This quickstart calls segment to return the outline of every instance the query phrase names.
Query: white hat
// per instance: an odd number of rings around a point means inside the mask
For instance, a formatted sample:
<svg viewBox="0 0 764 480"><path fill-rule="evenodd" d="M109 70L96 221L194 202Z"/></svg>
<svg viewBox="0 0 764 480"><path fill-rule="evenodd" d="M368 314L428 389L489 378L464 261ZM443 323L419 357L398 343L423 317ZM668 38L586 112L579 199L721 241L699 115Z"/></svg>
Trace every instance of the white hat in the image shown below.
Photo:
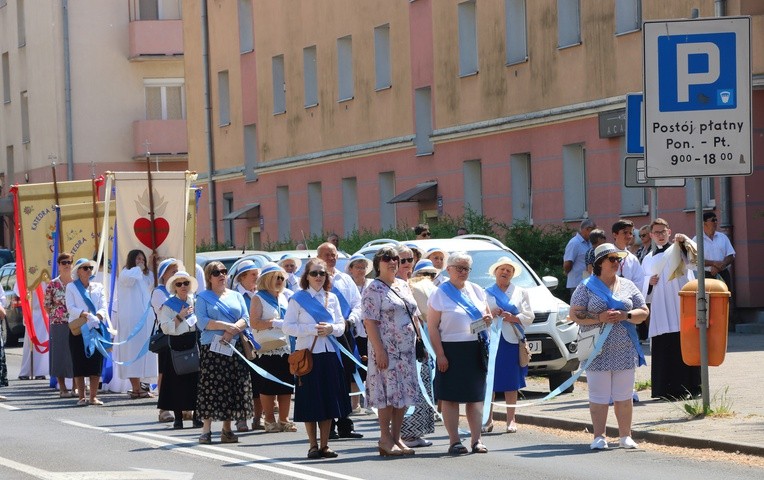
<svg viewBox="0 0 764 480"><path fill-rule="evenodd" d="M79 259L75 262L73 266L73 269L76 273L79 268L80 268L88 265L93 267L93 273L95 273L96 272L98 267L95 261L91 260L87 258L84 257Z"/></svg>
<svg viewBox="0 0 764 480"><path fill-rule="evenodd" d="M425 253L426 253L422 248L412 243L405 243L404 245L414 251L418 252L419 256L420 259L425 257Z"/></svg>
<svg viewBox="0 0 764 480"><path fill-rule="evenodd" d="M355 254L349 258L345 268L346 273L350 274L351 265L356 262L361 261L365 262L366 267L365 268L365 275L367 275L372 271L373 267L372 261L363 255L361 254Z"/></svg>
<svg viewBox="0 0 764 480"><path fill-rule="evenodd" d="M172 258L168 258L159 263L157 274L157 278L161 281L161 279L171 265L176 264L178 265L179 269L183 268L181 263L178 259Z"/></svg>
<svg viewBox="0 0 764 480"><path fill-rule="evenodd" d="M263 277L269 274L279 272L286 276L285 270L278 264L273 262L269 262L263 266L260 272L260 276Z"/></svg>
<svg viewBox="0 0 764 480"><path fill-rule="evenodd" d="M489 275L495 276L495 271L499 266L506 265L513 267L513 274L512 278L519 276L522 270L522 268L519 263L518 263L507 256L503 256L490 266L488 271Z"/></svg>
<svg viewBox="0 0 764 480"><path fill-rule="evenodd" d="M415 276L419 274L430 273L438 275L438 270L433 265L432 261L427 259L423 259L423 260L418 261L413 270L413 275Z"/></svg>
<svg viewBox="0 0 764 480"><path fill-rule="evenodd" d="M285 254L277 261L278 265L283 267L283 262L286 260L290 259L294 261L296 265L296 267L295 271L299 271L302 265L302 261L300 259L293 255L289 254Z"/></svg>
<svg viewBox="0 0 764 480"><path fill-rule="evenodd" d="M190 281L190 292L195 293L198 287L198 283L195 277L184 271L178 271L168 280L165 286L170 294L175 294L175 282L181 279L185 280Z"/></svg>
<svg viewBox="0 0 764 480"><path fill-rule="evenodd" d="M624 258L628 256L628 252L617 249L612 243L605 243L600 245L595 249L594 254L595 258L593 263L595 264L602 258L611 254L616 254L619 258Z"/></svg>
<svg viewBox="0 0 764 480"><path fill-rule="evenodd" d="M428 250L427 251L424 257L425 258L429 259L430 256L434 253L439 252L443 254L444 258L444 265L447 260L449 255L447 251L441 248L437 247L433 247Z"/></svg>
<svg viewBox="0 0 764 480"><path fill-rule="evenodd" d="M231 272L230 270L229 273L228 279L230 283L229 287L231 288L241 282L237 279L241 276L240 275L246 272L259 269L253 260L245 259L236 262L231 268Z"/></svg>

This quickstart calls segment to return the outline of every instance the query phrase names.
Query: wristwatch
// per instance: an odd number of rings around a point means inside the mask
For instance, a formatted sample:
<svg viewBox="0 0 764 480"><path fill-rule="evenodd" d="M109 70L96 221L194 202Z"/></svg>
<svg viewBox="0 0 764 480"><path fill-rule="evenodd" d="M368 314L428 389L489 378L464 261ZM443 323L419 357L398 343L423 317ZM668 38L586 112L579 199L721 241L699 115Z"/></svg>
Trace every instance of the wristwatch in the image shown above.
<svg viewBox="0 0 764 480"><path fill-rule="evenodd" d="M632 319L632 314L631 312L627 312L627 318L628 320Z"/></svg>

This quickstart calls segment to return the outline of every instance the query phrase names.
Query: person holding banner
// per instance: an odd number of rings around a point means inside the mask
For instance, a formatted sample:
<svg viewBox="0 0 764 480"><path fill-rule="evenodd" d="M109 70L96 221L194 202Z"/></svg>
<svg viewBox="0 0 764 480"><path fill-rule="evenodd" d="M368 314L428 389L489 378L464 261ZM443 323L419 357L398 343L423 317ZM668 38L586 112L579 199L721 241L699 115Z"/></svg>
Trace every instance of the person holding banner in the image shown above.
<svg viewBox="0 0 764 480"><path fill-rule="evenodd" d="M252 415L252 388L248 365L233 351L234 347L240 354L244 351L242 334L249 326L249 315L244 298L240 293L226 288L227 269L220 261L212 261L205 266L205 278L207 289L197 295L195 308L198 322L197 327L201 332L200 369L197 402L197 411L203 422L202 433L198 440L200 444L211 444L211 426L213 420L221 420L223 424L220 439L221 443L238 443L238 437L231 429L231 422L246 419Z"/></svg>
<svg viewBox="0 0 764 480"><path fill-rule="evenodd" d="M117 338L121 341L127 339L139 323L143 321L143 327L138 334L126 343L115 346L115 359L124 362L134 361L127 366L116 362L116 372L118 377L129 379L132 389L127 392L130 399L148 398L153 397L151 393L141 387L141 379L155 379L158 375L158 363L156 354L146 351L142 358L138 358L144 345L151 335L152 327L152 322L148 320L153 282L153 276L148 266L145 254L141 250L135 249L128 253L125 264L117 279L117 296L119 300L119 313L116 320Z"/></svg>
<svg viewBox="0 0 764 480"><path fill-rule="evenodd" d="M251 299L250 322L255 338L262 347L257 353L254 363L283 382L290 383L294 381L294 376L290 373L288 359L290 348L282 329L288 301L284 293L287 273L275 263L267 263L262 269L257 282L257 292ZM293 389L257 375L257 388L264 415L264 429L266 433L289 432L297 432L295 424L288 419ZM276 402L278 402L278 422L275 416Z"/></svg>
<svg viewBox="0 0 764 480"><path fill-rule="evenodd" d="M631 437L633 402L632 396L636 367L645 364L635 325L647 319L648 309L639 288L630 280L618 275L621 262L629 254L609 242L596 247L592 275L586 279L576 288L571 299L570 317L579 324L582 332L604 327L608 324L613 324L612 329L606 337L598 354L595 348L593 355L597 354L586 370L589 393L590 414L592 419L594 439L590 446L591 450L601 450L609 448L605 434L609 405L612 398L620 436L619 447L632 449L638 446Z"/></svg>
<svg viewBox="0 0 764 480"><path fill-rule="evenodd" d="M193 294L196 290L198 285L196 279L185 271L176 271L166 282L165 287L170 296L159 309L158 320L161 330L170 337L171 348L175 350L187 350L193 348L197 342L198 336L196 325L197 319L194 313L194 301ZM195 372L180 375L175 372L170 358L170 366L163 371L162 382L162 387L159 392L158 409L174 412L174 429L183 429L183 412L196 410L199 374ZM197 428L201 427L202 423L197 414L193 414L193 427Z"/></svg>
<svg viewBox="0 0 764 480"><path fill-rule="evenodd" d="M59 389L59 398L71 398L75 395L66 387L66 378L73 378L72 360L69 345L68 313L65 301L66 286L72 281L72 270L73 256L68 253L60 253L57 259L59 276L52 280L45 289L45 300L44 305L49 314L50 324L50 375L56 378Z"/></svg>
<svg viewBox="0 0 764 480"><path fill-rule="evenodd" d="M339 455L328 447L329 435L333 418L346 418L350 411L350 401L342 364L339 355L339 345L336 339L344 334L346 325L341 313L339 300L332 291L332 283L327 271L327 264L322 259L315 258L308 260L300 280L301 290L295 293L290 299L282 328L285 334L296 337L295 351L305 349L312 351L313 366L310 372L299 377L295 387L294 422L304 422L309 440L309 450L307 455L308 459L333 458Z"/></svg>
<svg viewBox="0 0 764 480"><path fill-rule="evenodd" d="M478 285L468 281L469 274L472 268L472 258L464 252L453 252L447 259L448 278L431 296L428 303L428 330L436 357L437 367L434 383L435 398L441 400L444 424L449 435L450 446L448 452L454 455L469 453L467 449L461 442L458 429L460 403L466 403L466 414L469 425L473 453L488 453L487 449L481 440L481 418L486 385L487 358L484 353L485 348L477 334L491 325L492 318L487 304L485 291Z"/></svg>
<svg viewBox="0 0 764 480"><path fill-rule="evenodd" d="M33 333L41 344L48 341L48 334L42 310L41 300L38 300L36 289L27 291L31 295L30 302L32 317L31 326L35 331L31 332L26 328L22 346L22 359L18 379L21 380L44 380L49 372L49 353L47 349L42 352L37 348L43 349L45 347L38 347L31 338ZM16 296L20 296L18 281L13 287L13 292ZM44 293L46 287L46 283L42 282L40 287Z"/></svg>
<svg viewBox="0 0 764 480"><path fill-rule="evenodd" d="M179 270L186 270L181 262L174 258L167 258L159 263L157 270L158 283L151 293L151 305L153 310L154 316L148 318L154 318L158 323L160 310L166 301L170 298L171 294L166 285L171 277L175 275ZM168 372L174 372L171 356L169 351L164 351L157 354L158 364L158 369L157 390L161 393L161 388L164 374ZM158 422L163 423L178 421L169 410L159 407Z"/></svg>
<svg viewBox="0 0 764 480"><path fill-rule="evenodd" d="M91 276L97 267L97 263L86 258L79 258L74 265L75 279L66 286L65 298L68 314L68 320L70 329L69 340L69 347L72 358L74 381L78 395L77 406L96 405L103 405L102 401L97 398L97 394L104 358L99 348L94 348L89 338L98 344L99 329L102 333L105 329L104 321L108 320L108 300L103 284L91 281ZM89 399L85 399L85 376L89 377Z"/></svg>
<svg viewBox="0 0 764 480"><path fill-rule="evenodd" d="M524 329L532 324L535 316L531 307L528 291L510 282L522 273L522 268L520 264L505 256L498 259L489 269L489 274L495 277L495 284L486 289L488 303L495 322L501 321L501 328L497 339L499 343L494 366L493 392L504 392L505 403L512 405L517 403L518 390L526 386L525 379L529 367L519 367L519 342L524 333ZM517 433L514 407L507 407L506 433ZM492 429L493 421L489 419L489 429Z"/></svg>
<svg viewBox="0 0 764 480"><path fill-rule="evenodd" d="M401 437L401 430L407 408L415 403L419 393L415 348L417 333L414 322L418 322L418 308L406 280L395 278L399 267L399 251L390 247L383 247L376 252L373 259L373 267L377 278L364 291L362 298L364 321L369 341L369 355L366 394L369 406L378 408L380 431L378 449L380 456L397 456L416 453L413 449L406 446Z"/></svg>

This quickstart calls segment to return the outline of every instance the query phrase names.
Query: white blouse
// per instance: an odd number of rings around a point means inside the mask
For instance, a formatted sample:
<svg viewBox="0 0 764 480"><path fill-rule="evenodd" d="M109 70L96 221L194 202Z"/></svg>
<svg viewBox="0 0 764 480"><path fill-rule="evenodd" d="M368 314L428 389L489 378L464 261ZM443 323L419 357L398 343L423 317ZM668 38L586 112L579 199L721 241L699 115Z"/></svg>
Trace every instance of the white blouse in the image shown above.
<svg viewBox="0 0 764 480"><path fill-rule="evenodd" d="M316 335L316 322L312 316L291 297L289 302L282 327L283 332L296 338L295 350L309 349ZM320 302L329 311L333 318L333 336L338 337L343 336L345 329L345 322L342 316L338 299L334 293L321 290L317 291L310 287L306 291ZM318 337L313 349L313 353L334 352L335 350L330 340L325 337Z"/></svg>
<svg viewBox="0 0 764 480"><path fill-rule="evenodd" d="M477 341L477 334L471 333L470 326L473 320L462 307L458 305L452 300L448 296L442 289L438 288L430 297L428 301L428 306L441 313L441 319L439 327L442 342L452 342ZM464 288L460 291L469 298L478 310L482 312L487 312L486 294L484 290L476 284L466 281Z"/></svg>

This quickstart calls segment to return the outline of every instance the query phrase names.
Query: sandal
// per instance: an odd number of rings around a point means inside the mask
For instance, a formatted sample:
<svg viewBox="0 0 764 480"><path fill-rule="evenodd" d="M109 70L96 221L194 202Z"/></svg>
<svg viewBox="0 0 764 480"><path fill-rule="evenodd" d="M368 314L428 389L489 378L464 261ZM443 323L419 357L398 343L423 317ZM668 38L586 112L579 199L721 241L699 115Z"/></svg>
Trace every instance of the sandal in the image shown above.
<svg viewBox="0 0 764 480"><path fill-rule="evenodd" d="M212 443L211 438L211 431L209 432L204 432L199 436L198 440L199 444L210 444Z"/></svg>
<svg viewBox="0 0 764 480"><path fill-rule="evenodd" d="M172 422L174 421L174 417L172 413L170 411L166 410L160 410L159 414L158 415L158 421L161 423L165 423Z"/></svg>
<svg viewBox="0 0 764 480"><path fill-rule="evenodd" d="M238 443L238 436L233 433L233 431L231 431L221 430L221 432L220 439L221 443Z"/></svg>
<svg viewBox="0 0 764 480"><path fill-rule="evenodd" d="M307 457L309 459L318 459L322 458L318 446L311 446L308 452Z"/></svg>
<svg viewBox="0 0 764 480"><path fill-rule="evenodd" d="M449 447L448 452L450 454L454 455L458 455L467 454L468 452L467 448L460 442L455 442Z"/></svg>
<svg viewBox="0 0 764 480"><path fill-rule="evenodd" d="M513 421L508 424L506 428L506 433L516 433L517 431L517 427L514 421Z"/></svg>
<svg viewBox="0 0 764 480"><path fill-rule="evenodd" d="M334 451L332 450L327 446L320 448L320 456L323 458L335 458L339 455Z"/></svg>
<svg viewBox="0 0 764 480"><path fill-rule="evenodd" d="M488 450L486 446L480 441L478 441L472 444L472 453L488 453Z"/></svg>
<svg viewBox="0 0 764 480"><path fill-rule="evenodd" d="M280 429L281 432L297 432L297 428L294 422L289 421L285 421L285 422L280 421L278 422Z"/></svg>
<svg viewBox="0 0 764 480"><path fill-rule="evenodd" d="M93 399L88 400L88 404L90 405L103 406L104 404L101 400L96 397L92 398Z"/></svg>
<svg viewBox="0 0 764 480"><path fill-rule="evenodd" d="M74 396L74 394L72 392L68 391L63 391L59 393L59 398L73 398Z"/></svg>
<svg viewBox="0 0 764 480"><path fill-rule="evenodd" d="M481 427L481 433L490 433L493 431L494 425L492 421L488 423L487 423Z"/></svg>
<svg viewBox="0 0 764 480"><path fill-rule="evenodd" d="M87 399L83 398L82 398L78 400L77 405L78 406L87 406L88 404L88 403Z"/></svg>
<svg viewBox="0 0 764 480"><path fill-rule="evenodd" d="M264 429L266 433L277 433L282 431L280 426L278 422L268 422L266 421L264 425Z"/></svg>
<svg viewBox="0 0 764 480"><path fill-rule="evenodd" d="M147 391L141 390L137 392L128 389L127 393L132 400L137 399L152 398L155 396L154 395Z"/></svg>
<svg viewBox="0 0 764 480"><path fill-rule="evenodd" d="M246 420L240 420L236 422L236 428L237 432L247 432L249 431L249 427Z"/></svg>

